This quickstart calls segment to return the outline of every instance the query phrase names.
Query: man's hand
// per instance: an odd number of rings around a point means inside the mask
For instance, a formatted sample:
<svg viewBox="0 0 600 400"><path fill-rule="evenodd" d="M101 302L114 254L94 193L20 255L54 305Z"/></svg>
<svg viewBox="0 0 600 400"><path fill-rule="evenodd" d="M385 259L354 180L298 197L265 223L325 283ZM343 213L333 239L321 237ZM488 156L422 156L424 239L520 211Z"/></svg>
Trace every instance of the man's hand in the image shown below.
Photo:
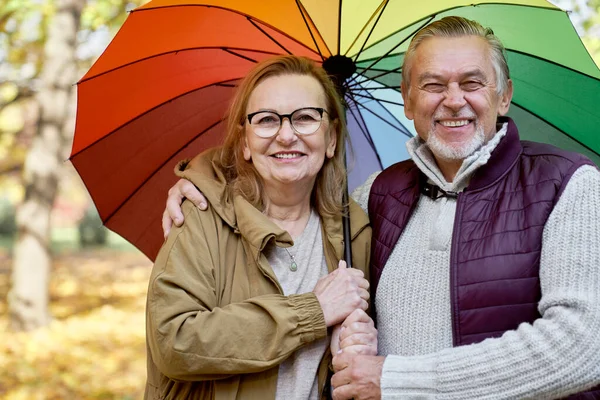
<svg viewBox="0 0 600 400"><path fill-rule="evenodd" d="M360 309L356 309L348 316L342 324L339 339L339 346L344 352L348 352L353 354L372 355L377 355L377 330L371 317L364 311Z"/></svg>
<svg viewBox="0 0 600 400"><path fill-rule="evenodd" d="M177 226L181 226L185 220L181 209L181 205L186 198L191 201L201 210L206 210L207 206L207 200L197 188L189 181L185 179L180 179L174 186L169 189L166 203L166 207L163 213L162 222L163 233L165 239L167 238L173 223Z"/></svg>
<svg viewBox="0 0 600 400"><path fill-rule="evenodd" d="M352 354L344 351L333 358L333 365L336 372L333 376L331 382L333 389L333 400L340 400L353 399L358 400L373 400L381 398L381 390L380 385L383 366L385 359L383 356L368 356Z"/></svg>

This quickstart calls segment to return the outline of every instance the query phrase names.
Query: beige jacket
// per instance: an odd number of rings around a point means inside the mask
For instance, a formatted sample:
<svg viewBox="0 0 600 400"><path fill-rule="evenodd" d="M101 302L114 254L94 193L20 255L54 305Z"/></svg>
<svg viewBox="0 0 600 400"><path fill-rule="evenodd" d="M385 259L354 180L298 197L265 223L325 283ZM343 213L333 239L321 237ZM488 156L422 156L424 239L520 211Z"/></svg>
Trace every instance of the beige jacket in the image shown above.
<svg viewBox="0 0 600 400"><path fill-rule="evenodd" d="M238 195L231 203L223 204L221 198L225 183L223 176L210 161L214 155L214 150L196 158L177 174L192 181L206 196L210 204L208 211L200 211L189 202L182 204L186 222L182 227L173 229L158 254L150 279L147 303L147 330L148 372L145 399L275 399L278 367L288 356L305 344L326 336L327 330L319 302L313 293L284 296L276 277L262 252L268 242L292 244L291 236L268 219L258 210ZM359 268L368 276L371 232L367 217L357 204L352 203L350 208L354 267ZM324 251L329 270L335 269L342 254L343 238L341 217L322 220ZM322 394L332 354L327 351L319 368L319 387Z"/></svg>

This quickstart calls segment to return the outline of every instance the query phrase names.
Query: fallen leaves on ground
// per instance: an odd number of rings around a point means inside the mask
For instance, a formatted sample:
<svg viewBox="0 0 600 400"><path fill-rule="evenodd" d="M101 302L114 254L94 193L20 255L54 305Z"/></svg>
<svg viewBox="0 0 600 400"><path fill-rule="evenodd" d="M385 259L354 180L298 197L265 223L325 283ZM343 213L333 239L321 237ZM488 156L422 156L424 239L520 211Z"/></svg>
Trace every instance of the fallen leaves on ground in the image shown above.
<svg viewBox="0 0 600 400"><path fill-rule="evenodd" d="M98 250L59 256L55 261L51 275L50 292L50 309L54 319L49 326L30 332L11 332L8 328L6 297L9 283L9 273L0 271L0 398L8 400L35 399L142 399L146 375L145 332L144 308L151 263L143 255L136 253L123 253L107 250Z"/></svg>

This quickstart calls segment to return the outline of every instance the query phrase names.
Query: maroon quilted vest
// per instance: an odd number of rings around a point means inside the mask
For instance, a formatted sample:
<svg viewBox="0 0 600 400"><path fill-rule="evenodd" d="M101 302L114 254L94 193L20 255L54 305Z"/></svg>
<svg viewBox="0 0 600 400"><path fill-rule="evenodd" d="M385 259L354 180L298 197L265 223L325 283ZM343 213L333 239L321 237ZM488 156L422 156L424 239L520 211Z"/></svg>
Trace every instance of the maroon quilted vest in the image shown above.
<svg viewBox="0 0 600 400"><path fill-rule="evenodd" d="M520 141L516 125L510 118L502 118L498 122L508 122L508 132L493 152L487 164L478 169L465 190L458 195L450 258L450 281L453 339L454 346L476 343L488 338L501 336L506 331L516 329L521 322L531 323L540 316L537 309L540 298L539 265L544 225L574 171L583 165L594 165L589 159L581 155L560 150L550 145ZM369 201L369 215L373 231L371 262L371 291L374 300L382 271L413 211L420 196L420 181L426 179L411 159L389 167L379 175L372 186Z"/></svg>

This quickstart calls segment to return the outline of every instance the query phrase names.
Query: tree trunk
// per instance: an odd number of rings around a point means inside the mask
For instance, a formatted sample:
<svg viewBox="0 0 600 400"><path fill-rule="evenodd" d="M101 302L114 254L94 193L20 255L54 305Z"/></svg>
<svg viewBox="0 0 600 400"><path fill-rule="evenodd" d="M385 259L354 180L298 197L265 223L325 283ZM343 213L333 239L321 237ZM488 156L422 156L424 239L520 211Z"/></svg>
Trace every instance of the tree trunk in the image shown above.
<svg viewBox="0 0 600 400"><path fill-rule="evenodd" d="M76 37L79 26L84 0L56 0L56 13L49 26L47 39L44 50L44 59L40 79L40 88L36 98L40 110L37 133L25 161L24 174L25 198L17 212L18 233L14 248L11 287L8 297L10 322L12 328L16 330L30 330L48 324L50 320L48 305L48 285L52 259L50 247L50 219L52 207L55 199L65 156L64 151L72 136L72 131L70 118L73 114L70 109L75 91L73 85L77 81L76 46Z"/></svg>

